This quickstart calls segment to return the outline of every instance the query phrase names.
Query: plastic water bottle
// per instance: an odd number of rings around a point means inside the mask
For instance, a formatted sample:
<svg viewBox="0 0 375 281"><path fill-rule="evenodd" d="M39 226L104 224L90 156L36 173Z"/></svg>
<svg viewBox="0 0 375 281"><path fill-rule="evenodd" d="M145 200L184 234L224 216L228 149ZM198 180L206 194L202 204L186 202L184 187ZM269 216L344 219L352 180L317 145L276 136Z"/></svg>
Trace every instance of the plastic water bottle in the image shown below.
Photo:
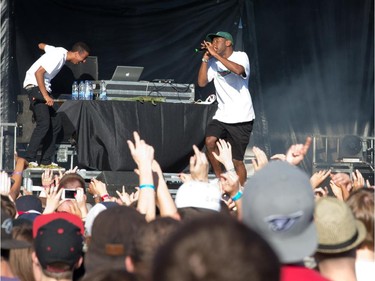
<svg viewBox="0 0 375 281"><path fill-rule="evenodd" d="M79 100L84 100L85 98L85 85L83 81L82 80L79 84Z"/></svg>
<svg viewBox="0 0 375 281"><path fill-rule="evenodd" d="M78 100L79 97L77 96L79 95L78 92L78 85L77 81L74 81L72 85L72 100Z"/></svg>
<svg viewBox="0 0 375 281"><path fill-rule="evenodd" d="M93 88L93 84L92 81L88 81L89 83L88 82L89 92L89 98L87 99L92 100L93 100L94 96Z"/></svg>
<svg viewBox="0 0 375 281"><path fill-rule="evenodd" d="M86 100L90 100L90 84L88 80L86 80L85 83L85 95L84 99Z"/></svg>
<svg viewBox="0 0 375 281"><path fill-rule="evenodd" d="M107 98L106 85L104 80L102 80L100 84L100 92L99 99L102 100L107 100Z"/></svg>

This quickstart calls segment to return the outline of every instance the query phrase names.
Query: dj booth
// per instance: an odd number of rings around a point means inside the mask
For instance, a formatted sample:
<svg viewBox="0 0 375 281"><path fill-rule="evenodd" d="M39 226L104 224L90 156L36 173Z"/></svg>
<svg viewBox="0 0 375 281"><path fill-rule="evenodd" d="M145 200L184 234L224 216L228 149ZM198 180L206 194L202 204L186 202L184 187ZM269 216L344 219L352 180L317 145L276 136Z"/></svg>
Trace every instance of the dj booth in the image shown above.
<svg viewBox="0 0 375 281"><path fill-rule="evenodd" d="M189 103L149 102L111 100L105 101L96 100L86 101L74 101L68 100L61 105L58 111L62 116L65 127L71 128L74 132L76 143L78 163L81 168L105 171L132 171L136 166L132 158L126 140L133 140L133 131L139 132L142 139L155 148L155 158L162 167L163 172L172 173L178 173L188 166L190 157L193 153L192 144L197 145L201 150L204 145L204 138L206 125L212 118L217 108L215 104L210 105Z"/></svg>

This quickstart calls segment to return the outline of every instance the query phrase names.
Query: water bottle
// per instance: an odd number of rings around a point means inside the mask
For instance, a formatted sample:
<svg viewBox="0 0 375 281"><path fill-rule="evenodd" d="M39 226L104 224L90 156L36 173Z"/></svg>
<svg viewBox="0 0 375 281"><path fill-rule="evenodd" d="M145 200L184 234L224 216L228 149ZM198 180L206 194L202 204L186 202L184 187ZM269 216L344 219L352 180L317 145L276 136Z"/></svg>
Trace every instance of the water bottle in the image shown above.
<svg viewBox="0 0 375 281"><path fill-rule="evenodd" d="M89 100L93 100L94 98L94 94L93 89L94 89L92 81L89 81Z"/></svg>
<svg viewBox="0 0 375 281"><path fill-rule="evenodd" d="M102 80L100 84L100 92L99 99L102 100L107 100L107 98L106 85L104 80Z"/></svg>
<svg viewBox="0 0 375 281"><path fill-rule="evenodd" d="M74 81L72 85L72 100L78 100L79 96L78 98L78 85L77 81Z"/></svg>
<svg viewBox="0 0 375 281"><path fill-rule="evenodd" d="M86 100L90 100L90 84L88 80L86 80L85 83L85 94L84 99Z"/></svg>
<svg viewBox="0 0 375 281"><path fill-rule="evenodd" d="M79 100L83 100L85 99L84 95L85 97L85 85L83 81L82 80L79 84Z"/></svg>

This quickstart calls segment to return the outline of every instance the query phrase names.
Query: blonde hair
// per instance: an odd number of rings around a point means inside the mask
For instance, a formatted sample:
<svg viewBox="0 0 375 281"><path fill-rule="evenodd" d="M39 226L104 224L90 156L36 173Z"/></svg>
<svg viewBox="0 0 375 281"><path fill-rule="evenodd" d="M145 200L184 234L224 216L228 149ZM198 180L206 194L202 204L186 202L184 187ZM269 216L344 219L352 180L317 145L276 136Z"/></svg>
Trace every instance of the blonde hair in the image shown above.
<svg viewBox="0 0 375 281"><path fill-rule="evenodd" d="M33 273L32 262L32 258L31 258L33 250L31 246L29 248L15 249L10 249L9 261L12 272L22 281L35 281ZM28 224L21 224L21 225L13 227L12 234L13 238L15 239L32 243L33 240L32 235L32 226Z"/></svg>

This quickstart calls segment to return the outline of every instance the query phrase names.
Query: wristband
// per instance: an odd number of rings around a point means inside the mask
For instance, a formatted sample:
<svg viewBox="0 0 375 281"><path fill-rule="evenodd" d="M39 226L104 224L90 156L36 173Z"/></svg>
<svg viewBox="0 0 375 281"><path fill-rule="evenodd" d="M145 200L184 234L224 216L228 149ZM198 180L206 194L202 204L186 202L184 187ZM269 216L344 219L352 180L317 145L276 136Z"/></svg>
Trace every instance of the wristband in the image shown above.
<svg viewBox="0 0 375 281"><path fill-rule="evenodd" d="M230 168L232 169L228 169L227 172L236 172L235 168Z"/></svg>
<svg viewBox="0 0 375 281"><path fill-rule="evenodd" d="M238 191L235 196L234 196L231 198L234 202L238 200L242 197L243 193L242 191Z"/></svg>
<svg viewBox="0 0 375 281"><path fill-rule="evenodd" d="M14 175L22 175L23 172L21 171L15 171L11 174Z"/></svg>
<svg viewBox="0 0 375 281"><path fill-rule="evenodd" d="M106 199L110 199L110 196L108 194L104 194L106 195L101 196L102 201L105 201Z"/></svg>
<svg viewBox="0 0 375 281"><path fill-rule="evenodd" d="M139 186L140 189L147 188L155 189L155 186L152 184L143 184Z"/></svg>
<svg viewBox="0 0 375 281"><path fill-rule="evenodd" d="M202 57L202 62L208 63L208 60L203 58Z"/></svg>

